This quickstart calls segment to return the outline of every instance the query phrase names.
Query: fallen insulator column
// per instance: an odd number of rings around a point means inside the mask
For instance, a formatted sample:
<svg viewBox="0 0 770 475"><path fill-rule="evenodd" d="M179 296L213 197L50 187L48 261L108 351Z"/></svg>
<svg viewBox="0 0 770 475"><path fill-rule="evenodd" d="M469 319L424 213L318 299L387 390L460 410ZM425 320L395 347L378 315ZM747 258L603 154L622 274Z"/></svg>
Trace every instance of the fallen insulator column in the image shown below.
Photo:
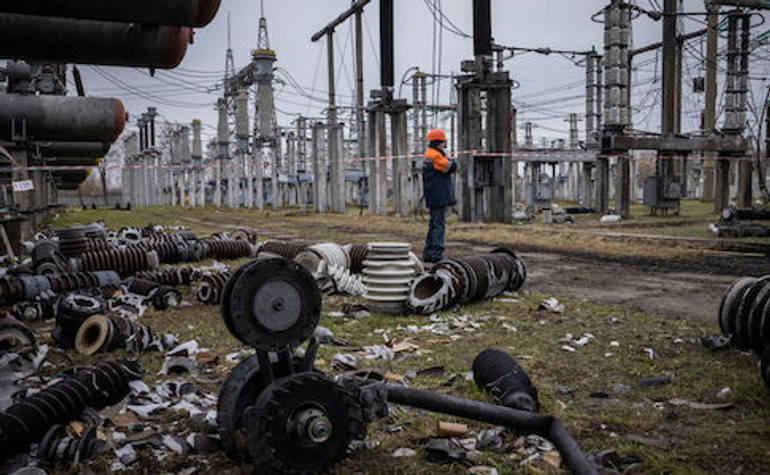
<svg viewBox="0 0 770 475"><path fill-rule="evenodd" d="M256 244L258 239L257 231L255 229L248 227L241 227L231 233L230 238L233 240L243 240L248 242L252 244Z"/></svg>
<svg viewBox="0 0 770 475"><path fill-rule="evenodd" d="M156 268L159 264L158 254L154 251L145 251L141 249L131 248L126 249L105 251L88 252L81 255L77 260L76 268L80 271L111 270L116 270L124 277L132 275L138 271Z"/></svg>
<svg viewBox="0 0 770 475"><path fill-rule="evenodd" d="M75 348L80 354L87 355L103 352L109 352L119 349L125 348L131 351L142 352L150 350L163 350L162 341L150 327L132 321L126 318L112 316L94 315L83 322L78 331L75 340Z"/></svg>
<svg viewBox="0 0 770 475"><path fill-rule="evenodd" d="M71 376L35 394L15 403L0 415L0 461L28 449L30 444L38 441L54 425L68 423L78 417L87 406L99 410L118 403L128 394L130 381L142 378L138 362L123 360L98 362L94 366L79 369Z"/></svg>
<svg viewBox="0 0 770 475"><path fill-rule="evenodd" d="M60 229L56 231L56 234L59 239L59 251L66 257L76 257L88 250L88 244L84 228L69 228L67 229Z"/></svg>
<svg viewBox="0 0 770 475"><path fill-rule="evenodd" d="M64 349L71 349L75 347L75 338L80 327L85 320L94 315L103 313L105 309L105 305L100 300L90 296L72 293L60 299L56 319L56 327L52 333L52 337L57 346Z"/></svg>
<svg viewBox="0 0 770 475"><path fill-rule="evenodd" d="M408 305L416 313L427 314L459 304L496 297L505 291L515 291L521 288L526 279L526 269L522 260L512 251L506 248L499 248L489 254L465 258L445 260L433 267L429 274L420 276L411 283Z"/></svg>
<svg viewBox="0 0 770 475"><path fill-rule="evenodd" d="M154 0L134 0L127 2L120 0L33 0L21 2L13 0L0 0L0 11L19 14L120 22L130 22L146 25L164 25L202 27L208 24L214 17L219 8L221 0L165 0L161 2Z"/></svg>
<svg viewBox="0 0 770 475"><path fill-rule="evenodd" d="M109 151L111 147L111 142L87 142L53 141L46 141L42 142L36 142L32 144L33 148L40 152L41 156L46 158L46 162L50 164L49 159L59 160L59 157L76 158L84 158L91 159L94 157L104 157ZM2 6L0 10L5 11ZM5 0L0 0L1 4Z"/></svg>
<svg viewBox="0 0 770 475"><path fill-rule="evenodd" d="M370 243L367 260L363 261L364 269L364 276L362 280L366 288L365 299L370 310L382 313L396 315L404 313L410 290L410 285L416 273L414 263L410 258L411 245L407 243L396 243L384 242L382 243Z"/></svg>
<svg viewBox="0 0 770 475"><path fill-rule="evenodd" d="M188 43L192 41L192 29L188 27L159 26L147 27L137 24L34 16L0 13L0 31L4 31L4 40L0 45L0 57L11 58L23 58L27 61L88 64L161 68L175 68L185 56ZM103 141L103 136L85 137L78 135L70 139L78 141ZM54 140L66 140L66 137L58 136L48 138ZM39 140L46 137L34 137Z"/></svg>
<svg viewBox="0 0 770 475"><path fill-rule="evenodd" d="M8 94L0 92L0 139L11 139L11 125L14 120L26 120L26 133L35 140L55 140L114 141L123 130L126 120L126 113L121 102L116 99L67 96ZM9 37L4 37L0 50L11 45L12 41ZM4 25L9 15L0 14L0 25ZM20 55L13 54L9 56L0 53L1 57L20 57ZM5 31L5 26L0 26L0 31ZM13 27L18 28L20 24Z"/></svg>
<svg viewBox="0 0 770 475"><path fill-rule="evenodd" d="M0 353L11 352L17 352L25 348L35 346L35 335L28 327L21 322L15 319L14 318L0 318Z"/></svg>
<svg viewBox="0 0 770 475"><path fill-rule="evenodd" d="M307 247L303 244L277 241L267 241L258 245L258 253L267 253L289 259L293 259Z"/></svg>
<svg viewBox="0 0 770 475"><path fill-rule="evenodd" d="M24 275L16 277L21 283L24 289L24 299L30 299L47 291L51 290L51 285L47 276L29 275Z"/></svg>
<svg viewBox="0 0 770 475"><path fill-rule="evenodd" d="M35 458L49 467L67 468L76 463L80 463L89 460L106 448L106 443L97 437L97 427L93 425L89 426L78 438L69 437L65 425L58 424L51 427L44 435L35 452Z"/></svg>
<svg viewBox="0 0 770 475"><path fill-rule="evenodd" d="M718 323L723 334L731 336L732 343L743 349L750 349L760 355L770 343L770 275L758 278L750 277L742 277L734 281L723 294L720 305L718 316Z"/></svg>
<svg viewBox="0 0 770 475"><path fill-rule="evenodd" d="M196 291L196 298L201 302L210 305L216 305L220 303L224 287L231 274L230 270L222 272L205 274L202 278L200 283Z"/></svg>
<svg viewBox="0 0 770 475"><path fill-rule="evenodd" d="M51 290L57 293L62 293L93 288L117 288L121 282L120 276L115 271L110 270L63 274L47 275L50 284Z"/></svg>
<svg viewBox="0 0 770 475"><path fill-rule="evenodd" d="M115 248L113 246L110 242L103 238L91 238L86 241L86 252L111 250Z"/></svg>
<svg viewBox="0 0 770 475"><path fill-rule="evenodd" d="M306 250L314 252L319 255L324 262L328 265L332 265L339 268L349 269L350 265L350 261L348 255L341 246L335 243L328 242L324 243L320 243L309 246Z"/></svg>
<svg viewBox="0 0 770 475"><path fill-rule="evenodd" d="M136 278L133 278L127 288L129 292L145 297L145 302L149 302L158 310L164 310L168 308L177 306L181 300L181 294L174 288L170 286L160 284L154 281Z"/></svg>
<svg viewBox="0 0 770 475"><path fill-rule="evenodd" d="M214 241L209 241L205 242L205 258L222 259L237 259L245 257L253 257L255 253L254 247L248 242L244 240L232 241L234 240L218 240Z"/></svg>
<svg viewBox="0 0 770 475"><path fill-rule="evenodd" d="M349 256L350 266L350 272L353 274L360 274L364 269L363 263L366 259L368 255L369 249L368 245L364 244L349 244L342 247Z"/></svg>
<svg viewBox="0 0 770 475"><path fill-rule="evenodd" d="M141 271L135 274L135 278L146 280L157 282L157 283L170 286L190 286L194 280L198 280L200 272L192 267L181 267L179 268L174 268L163 271Z"/></svg>

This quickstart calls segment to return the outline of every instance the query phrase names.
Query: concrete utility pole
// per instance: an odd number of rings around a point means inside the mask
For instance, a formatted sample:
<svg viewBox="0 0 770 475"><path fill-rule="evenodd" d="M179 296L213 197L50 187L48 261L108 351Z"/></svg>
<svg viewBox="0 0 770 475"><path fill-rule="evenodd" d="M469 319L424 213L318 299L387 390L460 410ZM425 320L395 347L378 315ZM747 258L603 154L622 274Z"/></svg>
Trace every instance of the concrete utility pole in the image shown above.
<svg viewBox="0 0 770 475"><path fill-rule="evenodd" d="M491 10L490 0L473 0L474 49L474 61L463 61L462 70L467 73L457 81L458 100L459 148L463 151L484 151L483 156L461 154L458 178L458 209L459 219L466 222L487 220L508 223L512 221L513 200L511 181L512 174L511 145L511 93L512 81L506 71L493 71L492 57ZM482 124L482 94L486 101L486 121Z"/></svg>
<svg viewBox="0 0 770 475"><path fill-rule="evenodd" d="M705 6L708 14L707 20L705 71L705 107L703 113L703 134L707 136L714 133L716 126L717 75L718 28L719 6L712 0L704 0ZM703 163L703 173L704 177L702 201L711 202L715 200L714 190L715 170L714 151L706 151ZM715 204L715 212L721 212L723 208L716 209L719 205Z"/></svg>
<svg viewBox="0 0 770 475"><path fill-rule="evenodd" d="M223 203L222 196L222 185L223 174L224 164L229 160L229 132L227 116L227 104L225 98L220 98L217 103L218 109L218 119L217 136L218 152L215 161L215 179L214 202L214 206L218 208L222 207Z"/></svg>
<svg viewBox="0 0 770 475"><path fill-rule="evenodd" d="M191 207L201 206L205 206L205 186L201 181L202 151L201 123L200 119L193 119L192 124L192 129L193 137L191 155L193 170L192 169L193 177L191 188Z"/></svg>
<svg viewBox="0 0 770 475"><path fill-rule="evenodd" d="M337 118L337 109L335 93L334 40L334 29L352 16L356 15L356 66L358 111L363 111L363 59L361 31L361 15L364 8L371 0L357 0L350 8L321 30L317 32L311 37L311 41L315 42L325 36L327 40L327 63L329 98L329 105L327 119L327 155L329 167L330 188L329 188L331 211L337 213L345 213L346 209L345 190L345 172L344 157L341 152L343 139L343 129ZM362 138L364 133L362 113L357 112L359 142L358 146L359 154L363 157L363 149ZM318 184L314 182L314 189L318 188ZM319 211L317 205L315 211ZM326 173L325 168L322 173Z"/></svg>
<svg viewBox="0 0 770 475"><path fill-rule="evenodd" d="M629 90L630 78L629 48L631 32L631 5L623 0L613 0L605 10L605 54L603 59L605 76L604 89L607 100L604 106L603 136L610 137L623 135L629 124L630 118ZM609 211L610 168L608 155L618 155L619 186L617 191L616 212L625 217L629 217L630 199L630 171L628 149L603 146L603 156L597 158L596 203L597 212L604 214Z"/></svg>

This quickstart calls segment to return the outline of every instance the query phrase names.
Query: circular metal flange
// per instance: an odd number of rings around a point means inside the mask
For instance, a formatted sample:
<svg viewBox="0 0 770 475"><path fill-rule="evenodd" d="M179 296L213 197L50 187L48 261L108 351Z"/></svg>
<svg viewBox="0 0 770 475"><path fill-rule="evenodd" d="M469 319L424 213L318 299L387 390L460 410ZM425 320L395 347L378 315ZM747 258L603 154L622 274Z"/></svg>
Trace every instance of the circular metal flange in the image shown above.
<svg viewBox="0 0 770 475"><path fill-rule="evenodd" d="M234 336L246 344L255 348L265 350L297 346L311 336L320 319L321 307L321 296L313 276L304 268L296 263L285 259L258 259L246 265L246 269L232 277L226 293L229 301L227 307L223 306L222 313L228 328Z"/></svg>
<svg viewBox="0 0 770 475"><path fill-rule="evenodd" d="M245 411L245 430L251 455L256 467L270 473L322 473L346 455L349 443L358 433L362 419L360 408L347 395L342 388L320 373L304 372L277 381L266 388L259 397L256 404Z"/></svg>

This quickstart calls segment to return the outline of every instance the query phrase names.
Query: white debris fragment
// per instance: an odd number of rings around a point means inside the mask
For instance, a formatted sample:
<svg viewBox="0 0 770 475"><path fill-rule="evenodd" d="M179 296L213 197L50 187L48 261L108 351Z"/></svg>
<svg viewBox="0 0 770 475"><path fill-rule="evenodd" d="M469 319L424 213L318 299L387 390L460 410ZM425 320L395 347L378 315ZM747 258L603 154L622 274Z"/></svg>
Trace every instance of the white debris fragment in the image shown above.
<svg viewBox="0 0 770 475"><path fill-rule="evenodd" d="M326 315L330 317L344 317L345 315L345 313L344 312L336 311L330 311L332 312L327 312Z"/></svg>
<svg viewBox="0 0 770 475"><path fill-rule="evenodd" d="M366 346L363 348L365 352L365 359L371 359L392 360L395 355L392 349L384 345L374 345L372 346Z"/></svg>
<svg viewBox="0 0 770 475"><path fill-rule="evenodd" d="M121 463L126 466L130 465L137 460L137 456L136 452L131 444L127 444L121 448L115 450L115 455L119 458Z"/></svg>
<svg viewBox="0 0 770 475"><path fill-rule="evenodd" d="M393 452L392 457L397 458L401 458L412 457L416 456L417 452L415 450L408 448L400 448L398 449L397 449Z"/></svg>
<svg viewBox="0 0 770 475"><path fill-rule="evenodd" d="M537 310L544 310L548 311L552 313L563 313L565 310L565 306L561 303L555 298L551 298L541 302Z"/></svg>
<svg viewBox="0 0 770 475"><path fill-rule="evenodd" d="M611 341L609 344L609 346L614 347L620 347L620 343L617 341Z"/></svg>
<svg viewBox="0 0 770 475"><path fill-rule="evenodd" d="M657 354L655 353L654 349L647 347L646 347L642 350L645 351L648 355L651 360L652 360L657 358Z"/></svg>
<svg viewBox="0 0 770 475"><path fill-rule="evenodd" d="M177 454L181 455L185 452L185 448L179 440L172 436L167 434L162 436L162 441L163 445Z"/></svg>
<svg viewBox="0 0 770 475"><path fill-rule="evenodd" d="M350 354L336 354L333 358L331 364L332 369L339 371L346 371L354 369L357 367L357 356Z"/></svg>
<svg viewBox="0 0 770 475"><path fill-rule="evenodd" d="M605 215L601 217L600 222L603 223L611 223L620 222L622 219L620 215Z"/></svg>
<svg viewBox="0 0 770 475"><path fill-rule="evenodd" d="M141 418L147 418L151 415L170 406L170 402L164 402L162 403L151 404L141 405L127 405L126 409L132 412Z"/></svg>
<svg viewBox="0 0 770 475"><path fill-rule="evenodd" d="M568 345L564 345L560 348L563 350L569 352L574 352L577 350L573 347Z"/></svg>

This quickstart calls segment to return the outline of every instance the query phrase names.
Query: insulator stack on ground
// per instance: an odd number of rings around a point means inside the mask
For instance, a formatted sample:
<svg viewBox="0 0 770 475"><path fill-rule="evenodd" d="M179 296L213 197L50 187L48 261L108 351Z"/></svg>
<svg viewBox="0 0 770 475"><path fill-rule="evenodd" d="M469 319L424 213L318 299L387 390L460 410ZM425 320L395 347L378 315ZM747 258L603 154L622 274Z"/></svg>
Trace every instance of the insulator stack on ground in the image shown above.
<svg viewBox="0 0 770 475"><path fill-rule="evenodd" d="M499 248L489 254L465 258L444 260L432 268L430 273L421 275L411 283L408 304L415 313L428 314L449 308L454 305L496 297L506 291L517 291L526 280L526 269L522 260L512 251L506 248Z"/></svg>
<svg viewBox="0 0 770 475"><path fill-rule="evenodd" d="M162 350L162 341L150 327L132 321L126 318L113 316L109 317L102 315L93 315L83 322L78 331L75 340L75 348L80 354L91 355L98 353L109 352L125 348L131 351L142 352L150 350Z"/></svg>
<svg viewBox="0 0 770 475"><path fill-rule="evenodd" d="M142 271L135 274L135 278L153 281L163 285L174 286L190 286L194 280L199 279L199 272L195 269L191 267L181 267L179 268L174 268L163 271Z"/></svg>
<svg viewBox="0 0 770 475"><path fill-rule="evenodd" d="M25 348L35 346L35 335L28 327L21 322L15 319L14 318L0 318L0 353L11 352L18 352Z"/></svg>
<svg viewBox="0 0 770 475"><path fill-rule="evenodd" d="M164 310L168 308L177 306L181 300L181 295L176 289L170 286L160 284L154 281L136 278L134 277L127 288L129 292L145 297L147 302L151 303L153 307L159 310Z"/></svg>
<svg viewBox="0 0 770 475"><path fill-rule="evenodd" d="M407 243L387 243L369 243L369 251L367 259L364 261L363 282L366 287L366 293L367 305L372 311L389 314L402 314L405 310L405 305L409 294L410 286L415 274L414 264L410 259L410 253L411 245Z"/></svg>
<svg viewBox="0 0 770 475"><path fill-rule="evenodd" d="M52 337L59 348L70 349L75 348L75 338L80 327L85 320L94 315L103 313L105 309L104 303L98 299L87 295L78 294L72 293L60 299L56 319L56 327L52 333Z"/></svg>
<svg viewBox="0 0 770 475"><path fill-rule="evenodd" d="M21 282L18 278L5 276L7 277L0 277L0 305L11 305L18 302L24 298L24 288Z"/></svg>
<svg viewBox="0 0 770 475"><path fill-rule="evenodd" d="M77 257L81 254L87 251L87 245L86 230L83 228L68 228L56 230L56 234L59 239L59 251L66 257Z"/></svg>
<svg viewBox="0 0 770 475"><path fill-rule="evenodd" d="M51 240L43 240L35 243L31 254L32 260L32 266L35 273L42 275L64 272L68 271L68 263L66 257L60 253L58 243Z"/></svg>
<svg viewBox="0 0 770 475"><path fill-rule="evenodd" d="M324 243L320 243L312 245L306 248L306 251L314 252L321 257L322 260L328 265L332 265L339 268L344 268L346 269L350 267L350 261L348 256L342 247L335 243L328 242Z"/></svg>
<svg viewBox="0 0 770 475"><path fill-rule="evenodd" d="M243 240L248 242L252 244L256 244L258 237L257 232L255 229L248 227L241 227L234 231L229 237L233 240Z"/></svg>
<svg viewBox="0 0 770 475"><path fill-rule="evenodd" d="M41 294L52 289L51 284L47 276L37 275L26 275L24 276L18 276L17 279L21 282L24 292L23 296L25 299L29 299Z"/></svg>
<svg viewBox="0 0 770 475"><path fill-rule="evenodd" d="M277 241L266 241L258 245L258 254L265 253L275 255L292 260L307 247L303 244Z"/></svg>
<svg viewBox="0 0 770 475"><path fill-rule="evenodd" d="M324 273L331 282L333 287L333 291L340 293L358 296L363 296L366 292L366 288L361 277L360 276L351 274L349 270L345 268L330 265L326 268ZM319 288L324 291L323 287L319 284Z"/></svg>
<svg viewBox="0 0 770 475"><path fill-rule="evenodd" d="M226 241L232 240L231 239L230 234L227 232L217 232L208 236L205 240L205 242Z"/></svg>
<svg viewBox="0 0 770 475"><path fill-rule="evenodd" d="M367 257L369 249L368 245L362 244L349 244L342 247L344 248L349 257L350 266L349 266L351 274L360 274L364 269L363 263Z"/></svg>
<svg viewBox="0 0 770 475"><path fill-rule="evenodd" d="M89 426L78 438L69 437L65 425L58 424L51 427L44 435L35 453L36 459L48 466L65 469L76 463L87 461L105 449L106 443L98 439L95 425Z"/></svg>
<svg viewBox="0 0 770 475"><path fill-rule="evenodd" d="M87 245L86 252L111 250L115 248L109 241L104 238L91 238L86 241Z"/></svg>
<svg viewBox="0 0 770 475"><path fill-rule="evenodd" d="M87 406L98 410L116 404L126 397L129 391L129 382L142 377L138 362L119 361L100 361L93 366L78 370L71 376L31 396L25 398L9 407L6 411L0 414L0 461L29 448L30 444L39 441L50 428L57 424L66 424L78 417Z"/></svg>
<svg viewBox="0 0 770 475"><path fill-rule="evenodd" d="M205 257L215 259L237 259L245 257L254 257L255 253L254 247L248 242L244 240L235 241L233 240L218 240L214 241L209 241L205 242Z"/></svg>
<svg viewBox="0 0 770 475"><path fill-rule="evenodd" d="M770 275L759 277L743 277L734 281L723 294L718 315L718 323L723 334L732 336L732 342L741 349L747 349L761 355L770 342Z"/></svg>
<svg viewBox="0 0 770 475"><path fill-rule="evenodd" d="M220 303L224 287L231 274L230 270L222 272L205 274L202 278L200 283L196 291L196 298L203 303L210 305L216 305Z"/></svg>
<svg viewBox="0 0 770 475"><path fill-rule="evenodd" d="M121 276L128 276L132 275L138 271L156 268L159 264L158 255L155 251L145 251L141 249L131 248L127 249L84 253L77 261L78 270L83 271L110 270L117 270Z"/></svg>

